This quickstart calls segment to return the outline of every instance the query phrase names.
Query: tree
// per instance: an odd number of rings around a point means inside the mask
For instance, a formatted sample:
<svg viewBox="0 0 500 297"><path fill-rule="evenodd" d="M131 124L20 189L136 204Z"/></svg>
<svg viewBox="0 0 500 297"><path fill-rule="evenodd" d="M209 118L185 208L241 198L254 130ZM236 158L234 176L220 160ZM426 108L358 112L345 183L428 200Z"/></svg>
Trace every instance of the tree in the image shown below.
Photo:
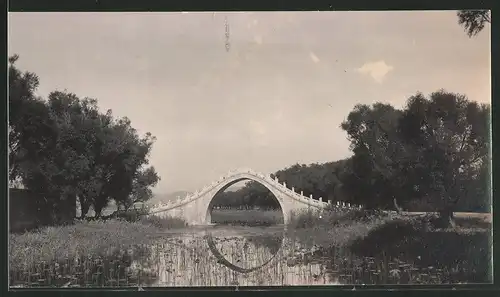
<svg viewBox="0 0 500 297"><path fill-rule="evenodd" d="M250 181L245 184L246 185L237 191L236 191L242 198L243 205L255 207L256 206L268 208L280 208L280 205L276 198L266 187L259 183L254 181Z"/></svg>
<svg viewBox="0 0 500 297"><path fill-rule="evenodd" d="M45 146L50 144L50 140L53 136L55 132L48 110L43 101L35 96L35 92L39 84L39 80L35 73L27 72L22 72L15 66L15 62L18 60L19 56L15 55L9 58L9 180L13 181L21 178L21 167L37 160L42 157L41 153L49 148Z"/></svg>
<svg viewBox="0 0 500 297"><path fill-rule="evenodd" d="M34 94L39 84L39 80L35 73L27 72L22 72L14 65L20 56L15 55L9 58L9 181L35 191L41 196L36 202L37 207L41 212L47 214L42 224L48 224L56 215L54 210L59 201L60 197L56 195L51 195L50 188L45 186L45 176L35 169L42 168L43 160L49 155L56 145L57 130L47 107L43 101Z"/></svg>
<svg viewBox="0 0 500 297"><path fill-rule="evenodd" d="M127 208L135 202L144 201L152 197L150 188L159 181L159 177L153 167L148 167L148 157L155 139L150 133L140 137L127 118L114 119L110 110L104 114L99 111L97 100L88 98L80 99L74 94L66 92L51 92L46 102L34 96L39 79L33 73L22 73L15 68L14 64L18 57L14 55L10 60L9 79L11 113L9 121L9 136L11 140L9 154L11 167L9 174L11 180L19 179L25 187L42 195L46 207L57 213L62 213L60 207L64 202L78 199L82 208L82 217L86 215L92 205L98 218L111 199Z"/></svg>
<svg viewBox="0 0 500 297"><path fill-rule="evenodd" d="M300 193L301 191L306 196L313 195L313 199L318 199L321 197L325 200L341 200L335 194L335 189L340 185L339 174L343 169L345 160L321 164L311 164L307 165L303 164L296 164L282 170L280 170L271 176L278 178L280 182L286 182L289 188L293 186L295 191Z"/></svg>
<svg viewBox="0 0 500 297"><path fill-rule="evenodd" d="M463 26L468 36L471 37L475 36L484 29L486 23L491 23L490 10L461 10L457 12L458 20L459 25Z"/></svg>
<svg viewBox="0 0 500 297"><path fill-rule="evenodd" d="M357 204L361 204L368 208L394 208L399 211L400 202L405 202L413 196L412 188L408 186L413 176L408 172L401 174L414 162L412 148L403 143L399 139L398 123L402 112L387 104L375 103L372 107L365 105L356 105L353 111L349 113L347 119L341 124L341 128L346 131L351 144L350 148L354 154L350 161L350 168L341 177L344 189L349 195L351 201Z"/></svg>
<svg viewBox="0 0 500 297"><path fill-rule="evenodd" d="M142 139L131 125L130 120L126 118L114 119L110 110L104 114L100 113L95 99L84 98L80 99L74 94L62 92L54 92L49 95L49 104L51 112L58 121L60 134L59 143L62 149L58 155L64 157L65 163L60 163L60 168L67 165L63 171L66 179L66 183L78 197L82 211L82 218L86 215L91 205L99 218L102 211L111 200L115 200L117 204L127 209L136 202L144 202L152 197L151 187L157 184L160 178L153 167L145 167L148 163L148 157L155 139L149 132Z"/></svg>
<svg viewBox="0 0 500 297"><path fill-rule="evenodd" d="M391 198L396 202L406 202L423 199L430 201L434 209L439 212L446 223L453 223L453 212L458 201L481 198L484 205L484 183L488 172L489 106L470 101L463 95L441 91L430 94L429 100L419 93L409 98L405 110L399 111L388 105L374 104L372 108L362 105L357 105L341 126L348 133L353 154L350 172L344 176L343 182L346 189L353 198L373 208L388 207Z"/></svg>
<svg viewBox="0 0 500 297"><path fill-rule="evenodd" d="M149 167L147 168L138 170L135 177L132 182L132 191L129 199L120 200L116 202L126 210L127 210L136 203L143 203L147 201L153 197L153 193L150 187L153 187L159 182L160 178L153 167Z"/></svg>
<svg viewBox="0 0 500 297"><path fill-rule="evenodd" d="M51 92L48 97L47 105L58 132L56 139L56 146L44 160L46 167L50 166L52 171L40 173L47 177L45 187L54 187L53 191L59 194L64 192L68 199L78 199L82 209L82 215L86 214L92 202L88 193L96 190L96 170L96 152L100 152L103 129L109 124L110 119L104 120L100 113L95 99L80 99L75 94L64 92Z"/></svg>
<svg viewBox="0 0 500 297"><path fill-rule="evenodd" d="M160 179L153 167L146 167L149 163L148 158L156 138L147 132L143 138L139 137L136 130L131 127L131 121L127 118L123 118L116 121L108 131L103 152L103 161L107 166L107 178L98 200L94 200L94 209L99 217L101 211L107 204L109 199L113 199L120 205L129 206L135 202L143 202L151 198L148 188L155 185Z"/></svg>
<svg viewBox="0 0 500 297"><path fill-rule="evenodd" d="M400 122L402 140L408 144L420 147L415 157L425 171L421 170L419 174L420 178L413 181L418 188L430 196L435 207L440 213L445 222L453 225L453 212L456 208L456 204L461 198L471 196L469 199L475 199L479 193L475 191L471 193L471 185L480 181L484 181L484 175L489 165L489 117L490 109L489 105L469 101L465 95L452 93L441 90L433 93L426 99L421 93L411 97L408 101Z"/></svg>

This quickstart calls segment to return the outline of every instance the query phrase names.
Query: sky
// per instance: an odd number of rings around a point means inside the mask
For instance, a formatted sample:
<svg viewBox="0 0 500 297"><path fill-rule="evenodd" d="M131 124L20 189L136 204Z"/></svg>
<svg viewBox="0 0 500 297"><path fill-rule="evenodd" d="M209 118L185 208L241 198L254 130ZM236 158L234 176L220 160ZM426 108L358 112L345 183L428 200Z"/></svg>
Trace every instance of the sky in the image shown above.
<svg viewBox="0 0 500 297"><path fill-rule="evenodd" d="M20 55L17 65L20 69L36 73L40 78L39 95L46 97L53 90L66 90L79 96L96 98L103 112L112 108L114 116L127 116L141 135L149 131L157 138L149 160L162 178L153 192L164 193L182 190L192 191L199 189L233 169L248 168L264 173L271 173L297 163L321 163L342 159L350 155L346 134L339 126L356 104L388 103L402 109L407 98L419 91L427 94L442 89L467 95L470 100L486 103L491 101L490 70L490 26L486 27L477 37L469 38L457 22L456 11L369 12L356 12L118 13L8 13L8 53ZM230 33L226 39L226 18Z"/></svg>

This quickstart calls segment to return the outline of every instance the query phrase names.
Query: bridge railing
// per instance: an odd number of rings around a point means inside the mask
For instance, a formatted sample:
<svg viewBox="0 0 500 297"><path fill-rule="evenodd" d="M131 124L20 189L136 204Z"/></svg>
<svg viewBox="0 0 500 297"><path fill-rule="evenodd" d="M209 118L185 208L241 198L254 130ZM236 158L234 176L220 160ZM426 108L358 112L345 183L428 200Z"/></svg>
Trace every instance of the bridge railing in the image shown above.
<svg viewBox="0 0 500 297"><path fill-rule="evenodd" d="M299 199L306 203L311 203L324 206L328 205L333 203L330 201L327 202L323 201L321 196L319 199L314 199L312 196L306 197L302 191L300 193L296 192L294 187L290 188L287 187L286 182L281 183L276 176L274 178L270 175L266 175L252 170L247 168L242 168L235 170L231 170L225 175L221 176L218 180L214 181L209 185L205 185L202 189L184 197L184 199L180 198L173 202L162 203L153 206L153 209L169 208L181 203L196 199L199 196L210 190L222 182L226 179L236 174L247 173L255 176L272 183L281 190L286 192L288 194L297 199ZM358 205L352 205L348 203L342 202L337 201L336 207L343 208L362 208Z"/></svg>

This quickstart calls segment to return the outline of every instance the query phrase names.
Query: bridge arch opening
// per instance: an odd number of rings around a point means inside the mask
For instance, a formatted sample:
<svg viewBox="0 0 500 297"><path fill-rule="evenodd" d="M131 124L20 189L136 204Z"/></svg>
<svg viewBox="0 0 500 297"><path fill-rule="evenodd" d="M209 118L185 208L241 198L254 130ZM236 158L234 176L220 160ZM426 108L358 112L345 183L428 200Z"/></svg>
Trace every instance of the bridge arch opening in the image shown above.
<svg viewBox="0 0 500 297"><path fill-rule="evenodd" d="M258 181L248 177L243 177L234 180L224 186L213 196L208 205L205 217L205 223L210 224L227 224L250 225L267 225L284 224L285 219L284 208L281 201L277 197L270 188Z"/></svg>

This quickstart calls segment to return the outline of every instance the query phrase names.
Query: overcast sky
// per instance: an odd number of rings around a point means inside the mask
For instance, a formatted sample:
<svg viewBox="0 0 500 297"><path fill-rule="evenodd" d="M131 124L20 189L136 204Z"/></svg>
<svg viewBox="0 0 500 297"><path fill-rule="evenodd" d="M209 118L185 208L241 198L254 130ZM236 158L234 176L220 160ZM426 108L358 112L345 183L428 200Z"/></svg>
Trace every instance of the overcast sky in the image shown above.
<svg viewBox="0 0 500 297"><path fill-rule="evenodd" d="M338 127L356 103L370 104L379 101L402 107L407 97L418 91L428 94L441 88L468 95L470 100L490 102L490 26L471 40L459 25L454 11L441 12L284 12L215 13L9 13L8 54L19 54L18 68L38 73L41 81L39 92L43 97L54 90L67 90L80 96L96 98L103 111L111 108L116 116L127 116L141 133L150 132L157 137L150 160L163 179L154 191L163 193L181 190L196 190L232 169L247 167L267 174L297 163L329 162L350 156L346 134ZM230 26L230 51L225 50L225 16Z"/></svg>

